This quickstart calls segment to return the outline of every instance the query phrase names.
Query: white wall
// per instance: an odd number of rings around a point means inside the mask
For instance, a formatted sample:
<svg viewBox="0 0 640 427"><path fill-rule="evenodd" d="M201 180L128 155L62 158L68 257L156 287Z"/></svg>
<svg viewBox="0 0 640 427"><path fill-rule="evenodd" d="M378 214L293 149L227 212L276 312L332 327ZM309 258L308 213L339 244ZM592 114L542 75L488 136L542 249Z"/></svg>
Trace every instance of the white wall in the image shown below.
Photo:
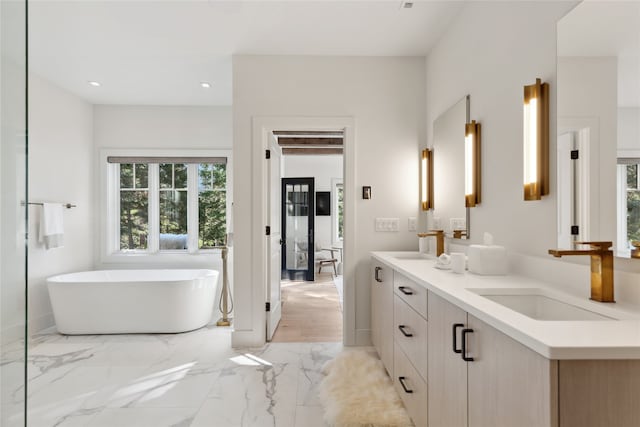
<svg viewBox="0 0 640 427"><path fill-rule="evenodd" d="M47 277L58 274L93 269L93 200L91 180L93 155L92 134L93 111L90 104L37 76L30 76L29 119L29 199L36 202L46 201L77 204L76 208L64 210L64 247L48 250L38 241L39 220L42 209L38 206L30 206L29 267L29 327L32 332L54 325L46 281Z"/></svg>
<svg viewBox="0 0 640 427"><path fill-rule="evenodd" d="M93 156L94 168L93 177L96 196L93 202L97 213L105 190L101 187L100 171L103 169L99 163L100 150L107 149L176 150L232 150L232 130L231 107L143 106L95 105L94 110L94 124L93 129L94 151ZM120 262L105 261L101 256L101 249L105 243L97 237L94 248L96 268L128 268L208 268L222 271L222 261L219 253L204 255L153 256L127 259ZM229 252L228 262L229 270L229 286L233 287L233 247ZM95 236L103 236L102 225L96 220ZM220 275L215 305L217 309L221 288L222 274ZM233 159L228 166L233 171ZM229 195L233 196L233 188Z"/></svg>
<svg viewBox="0 0 640 427"><path fill-rule="evenodd" d="M640 107L622 107L618 109L618 150L640 150Z"/></svg>
<svg viewBox="0 0 640 427"><path fill-rule="evenodd" d="M191 107L95 105L94 110L94 144L96 149L107 148L154 149L232 149L231 107Z"/></svg>
<svg viewBox="0 0 640 427"><path fill-rule="evenodd" d="M522 132L523 86L535 82L536 76L551 84L550 126L552 135L550 151L555 153L556 107L556 21L572 7L571 2L469 2L428 56L426 62L427 110L427 136L431 142L434 119L466 94L470 94L471 117L482 124L482 203L470 210L471 243L481 242L484 231L493 233L496 243L522 253L546 256L546 250L556 245L555 158L551 162L551 193L540 201L523 202L522 165Z"/></svg>
<svg viewBox="0 0 640 427"><path fill-rule="evenodd" d="M332 179L342 179L343 171L342 155L319 155L315 156L299 155L283 156L284 170L283 177L315 177L315 191L331 191L331 203L333 212L334 193L331 187L332 183ZM330 247L335 240L332 235L332 226L333 216L315 216L314 229L315 242L323 247Z"/></svg>
<svg viewBox="0 0 640 427"><path fill-rule="evenodd" d="M582 296L588 296L589 269L587 260L582 257L550 259L547 250L556 246L556 160L551 156L551 193L540 201L526 203L522 199L522 109L523 86L534 82L537 76L550 83L550 153L556 152L556 22L574 6L575 2L470 2L427 58L427 134L431 139L433 119L465 94L471 94L471 118L482 122L482 134L483 197L482 204L471 211L472 242L478 242L485 230L494 233L496 243L504 245L520 260L513 265L515 270L561 286L576 287ZM637 284L640 262L616 257L616 300L640 305L640 294ZM615 182L607 188L601 187L601 191L614 192ZM615 205L611 205L611 212L615 213Z"/></svg>
<svg viewBox="0 0 640 427"><path fill-rule="evenodd" d="M234 217L237 251L250 255L252 246L252 219L261 213L254 208L252 198L252 119L259 116L353 117L355 121L355 180L346 191L354 195L353 206L356 217L355 259L350 260L355 268L353 277L345 276L345 288L354 287L356 300L355 331L345 331L345 336L355 336L354 343L370 343L369 251L417 248L416 233L407 231L407 218L418 214L418 179L419 147L424 141L424 58L336 57L236 56L234 60L234 95L233 99L234 155L243 161L236 164L234 181L236 190ZM245 343L260 344L264 339L264 318L258 314L263 310L252 296L263 292L261 275L238 264L234 270L236 281L235 297L237 310L235 320L234 344L239 344L238 337L246 337ZM375 217L400 217L400 233L374 233ZM361 200L361 186L372 186L372 200Z"/></svg>

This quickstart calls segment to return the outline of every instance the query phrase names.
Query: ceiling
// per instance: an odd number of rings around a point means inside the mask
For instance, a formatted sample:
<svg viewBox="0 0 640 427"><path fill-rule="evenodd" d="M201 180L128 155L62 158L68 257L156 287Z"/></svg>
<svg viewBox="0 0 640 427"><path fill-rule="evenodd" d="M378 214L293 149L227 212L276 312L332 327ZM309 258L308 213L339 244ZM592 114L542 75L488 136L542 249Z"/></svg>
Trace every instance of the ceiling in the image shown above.
<svg viewBox="0 0 640 427"><path fill-rule="evenodd" d="M425 56L462 8L465 2L453 1L416 1L411 9L400 8L400 1L328 1L291 0L287 1L66 1L36 0L30 2L29 33L31 70L45 78L95 104L162 105L232 105L232 54L289 55L421 56ZM87 81L100 81L101 87L91 87ZM211 82L211 88L205 89L200 86L202 81Z"/></svg>
<svg viewBox="0 0 640 427"><path fill-rule="evenodd" d="M577 6L558 22L558 56L585 56L618 57L618 105L625 107L640 107L640 1L585 1Z"/></svg>
<svg viewBox="0 0 640 427"><path fill-rule="evenodd" d="M343 155L344 134L342 130L332 131L287 131L273 130L273 134L282 150L282 155Z"/></svg>

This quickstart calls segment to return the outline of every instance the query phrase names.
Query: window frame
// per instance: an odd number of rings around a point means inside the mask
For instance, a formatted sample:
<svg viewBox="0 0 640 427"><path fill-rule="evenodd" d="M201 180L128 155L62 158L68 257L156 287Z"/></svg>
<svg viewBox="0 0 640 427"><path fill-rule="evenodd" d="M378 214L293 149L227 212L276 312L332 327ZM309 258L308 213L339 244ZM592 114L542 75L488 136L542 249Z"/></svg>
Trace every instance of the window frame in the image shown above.
<svg viewBox="0 0 640 427"><path fill-rule="evenodd" d="M98 226L100 230L100 261L106 264L110 263L157 262L197 260L220 253L220 249L198 249L198 164L188 164L187 186L196 190L188 192L187 228L188 238L188 250L159 250L159 163L149 163L148 171L149 212L147 250L120 250L120 231L119 164L106 162L109 156L150 157L223 157L227 158L226 169L226 224L227 234L232 232L231 224L233 192L232 151L227 149L209 150L172 150L102 149L99 155L101 177L97 194L100 194L100 220Z"/></svg>
<svg viewBox="0 0 640 427"><path fill-rule="evenodd" d="M332 239L334 244L343 242L343 238L340 238L338 234L339 230L338 223L339 219L338 214L338 187L342 185L343 191L343 198L344 196L344 184L342 178L331 178L331 211L332 233ZM343 222L344 220L344 198L343 200Z"/></svg>

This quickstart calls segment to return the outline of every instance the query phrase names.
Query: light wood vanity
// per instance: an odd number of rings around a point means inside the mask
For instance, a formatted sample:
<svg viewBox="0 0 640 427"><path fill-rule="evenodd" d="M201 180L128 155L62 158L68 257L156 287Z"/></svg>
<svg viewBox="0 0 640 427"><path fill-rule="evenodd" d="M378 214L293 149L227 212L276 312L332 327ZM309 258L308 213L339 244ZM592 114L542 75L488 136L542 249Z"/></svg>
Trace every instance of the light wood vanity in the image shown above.
<svg viewBox="0 0 640 427"><path fill-rule="evenodd" d="M386 253L374 253L372 260L372 320L374 345L384 364L416 427L640 427L640 351L637 359L621 358L621 348L610 348L614 358L607 359L606 346L594 349L591 322L565 326L569 322L547 322L542 326L536 326L535 321L524 319L507 324L511 318L500 308L489 314L476 297L460 298L461 291L477 278L438 271L432 274L425 266L429 261L397 261ZM555 347L544 341L548 335L557 340L564 333L575 335L581 326L585 335L567 343L568 349L555 342ZM581 353L575 342L585 342L583 353L590 358L572 357ZM640 340L640 321L635 321L638 328L630 346ZM481 281L491 286L491 278L483 277ZM621 327L634 328L627 322L622 322ZM439 277L451 283L438 284ZM456 289L447 288L457 280ZM499 285L508 278L496 279ZM556 335L550 335L554 328L558 330ZM607 322L610 329L616 322ZM597 353L604 357L592 357Z"/></svg>

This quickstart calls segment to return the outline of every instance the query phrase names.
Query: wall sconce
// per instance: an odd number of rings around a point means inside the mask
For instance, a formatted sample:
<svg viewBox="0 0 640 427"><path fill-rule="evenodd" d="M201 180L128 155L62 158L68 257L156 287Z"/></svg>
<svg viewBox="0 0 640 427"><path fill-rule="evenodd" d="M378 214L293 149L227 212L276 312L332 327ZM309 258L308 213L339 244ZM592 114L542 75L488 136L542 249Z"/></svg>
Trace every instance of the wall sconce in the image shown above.
<svg viewBox="0 0 640 427"><path fill-rule="evenodd" d="M481 125L474 120L469 123L465 124L465 207L473 207L480 203L481 199L480 195L481 181L481 161L480 157L481 139Z"/></svg>
<svg viewBox="0 0 640 427"><path fill-rule="evenodd" d="M421 156L421 175L420 179L421 201L422 210L425 211L433 208L433 151L429 149L423 149Z"/></svg>
<svg viewBox="0 0 640 427"><path fill-rule="evenodd" d="M549 83L542 83L538 77L535 84L524 86L524 140L524 200L540 200L541 196L549 194Z"/></svg>

